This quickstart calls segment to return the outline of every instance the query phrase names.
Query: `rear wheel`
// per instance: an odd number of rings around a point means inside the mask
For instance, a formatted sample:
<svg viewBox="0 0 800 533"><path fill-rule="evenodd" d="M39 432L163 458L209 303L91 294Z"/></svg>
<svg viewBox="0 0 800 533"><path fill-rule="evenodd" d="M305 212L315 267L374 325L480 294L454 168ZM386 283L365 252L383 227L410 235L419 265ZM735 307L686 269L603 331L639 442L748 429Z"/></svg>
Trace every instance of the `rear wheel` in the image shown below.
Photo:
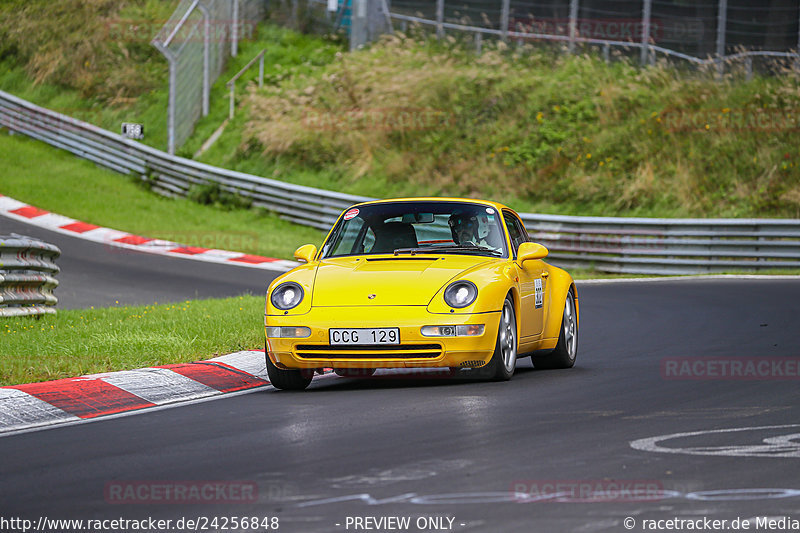
<svg viewBox="0 0 800 533"><path fill-rule="evenodd" d="M514 374L517 357L517 332L516 321L513 303L510 297L506 297L501 314L495 351L489 363L481 370L490 380L501 381L509 380Z"/></svg>
<svg viewBox="0 0 800 533"><path fill-rule="evenodd" d="M574 298L572 291L568 291L565 303L560 334L556 347L550 354L531 358L536 369L547 369L570 368L574 366L577 354L578 332L577 316Z"/></svg>
<svg viewBox="0 0 800 533"><path fill-rule="evenodd" d="M313 370L309 371L280 369L272 363L267 350L265 350L266 366L268 375L270 382L276 389L285 390L304 390L311 382L313 378Z"/></svg>

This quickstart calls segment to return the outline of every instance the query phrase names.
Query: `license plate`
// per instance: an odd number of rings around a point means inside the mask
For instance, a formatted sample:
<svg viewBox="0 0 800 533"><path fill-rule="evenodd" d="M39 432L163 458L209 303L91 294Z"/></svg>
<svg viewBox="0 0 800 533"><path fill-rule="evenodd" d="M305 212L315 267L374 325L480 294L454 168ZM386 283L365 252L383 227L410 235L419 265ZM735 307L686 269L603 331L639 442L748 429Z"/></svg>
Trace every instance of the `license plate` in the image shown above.
<svg viewBox="0 0 800 533"><path fill-rule="evenodd" d="M342 329L329 329L330 345L392 345L399 344L399 328L344 328Z"/></svg>

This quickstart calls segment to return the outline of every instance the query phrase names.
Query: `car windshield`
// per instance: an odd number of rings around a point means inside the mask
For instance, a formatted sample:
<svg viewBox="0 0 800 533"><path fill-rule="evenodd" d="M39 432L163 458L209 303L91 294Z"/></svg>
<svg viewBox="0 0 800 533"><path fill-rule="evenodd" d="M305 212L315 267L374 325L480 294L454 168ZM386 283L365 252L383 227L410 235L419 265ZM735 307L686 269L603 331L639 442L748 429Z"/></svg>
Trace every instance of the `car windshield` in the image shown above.
<svg viewBox="0 0 800 533"><path fill-rule="evenodd" d="M507 248L500 215L495 208L479 204L456 202L396 202L365 205L349 209L339 221L322 248L322 258L357 255L394 254L398 256L440 253L479 255L497 257L507 257Z"/></svg>

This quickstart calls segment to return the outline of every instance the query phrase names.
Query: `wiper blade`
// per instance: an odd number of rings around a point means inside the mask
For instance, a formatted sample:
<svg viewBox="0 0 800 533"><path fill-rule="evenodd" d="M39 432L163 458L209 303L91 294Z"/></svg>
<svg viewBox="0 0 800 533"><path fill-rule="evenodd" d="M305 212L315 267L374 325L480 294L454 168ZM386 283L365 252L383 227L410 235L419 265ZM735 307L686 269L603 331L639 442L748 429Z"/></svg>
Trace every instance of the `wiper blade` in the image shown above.
<svg viewBox="0 0 800 533"><path fill-rule="evenodd" d="M474 251L489 253L496 256L501 256L503 252L488 247L475 245L465 246L456 246L434 246L411 248L405 248L395 249L393 253L396 255L407 253L411 255L415 255L421 253L445 252Z"/></svg>

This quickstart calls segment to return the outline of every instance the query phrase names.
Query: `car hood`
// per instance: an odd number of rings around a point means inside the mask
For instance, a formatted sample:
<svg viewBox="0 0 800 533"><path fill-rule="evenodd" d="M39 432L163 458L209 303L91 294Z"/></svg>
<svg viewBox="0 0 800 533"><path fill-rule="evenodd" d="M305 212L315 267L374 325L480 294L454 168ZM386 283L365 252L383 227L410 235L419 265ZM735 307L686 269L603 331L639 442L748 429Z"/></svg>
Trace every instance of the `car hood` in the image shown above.
<svg viewBox="0 0 800 533"><path fill-rule="evenodd" d="M312 307L381 305L413 305L426 306L442 287L463 272L485 263L497 262L495 258L450 254L446 256L423 255L409 256L389 256L332 258L324 260L318 265L313 290Z"/></svg>

